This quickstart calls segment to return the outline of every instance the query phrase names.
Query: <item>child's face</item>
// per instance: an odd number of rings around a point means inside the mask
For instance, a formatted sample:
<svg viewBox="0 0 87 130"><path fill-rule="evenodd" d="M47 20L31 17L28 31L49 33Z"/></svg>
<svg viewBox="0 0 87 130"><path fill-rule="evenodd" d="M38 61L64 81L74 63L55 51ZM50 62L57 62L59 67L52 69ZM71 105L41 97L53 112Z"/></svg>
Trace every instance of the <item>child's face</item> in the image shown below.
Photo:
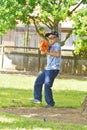
<svg viewBox="0 0 87 130"><path fill-rule="evenodd" d="M48 39L49 41L50 46L51 45L58 41L58 37L57 37L54 35L49 35Z"/></svg>

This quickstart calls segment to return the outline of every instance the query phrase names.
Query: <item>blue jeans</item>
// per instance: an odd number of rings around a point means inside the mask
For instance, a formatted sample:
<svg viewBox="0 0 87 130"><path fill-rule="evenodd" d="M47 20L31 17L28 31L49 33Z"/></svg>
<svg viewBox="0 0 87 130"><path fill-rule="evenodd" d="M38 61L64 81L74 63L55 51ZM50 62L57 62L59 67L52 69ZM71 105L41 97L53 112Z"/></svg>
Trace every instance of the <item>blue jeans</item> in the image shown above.
<svg viewBox="0 0 87 130"><path fill-rule="evenodd" d="M34 85L34 98L40 100L38 101L42 101L42 88L44 83L44 92L45 100L48 105L54 106L55 104L54 99L53 101L52 89L51 88L53 84L55 78L59 72L59 70L44 70L37 78Z"/></svg>

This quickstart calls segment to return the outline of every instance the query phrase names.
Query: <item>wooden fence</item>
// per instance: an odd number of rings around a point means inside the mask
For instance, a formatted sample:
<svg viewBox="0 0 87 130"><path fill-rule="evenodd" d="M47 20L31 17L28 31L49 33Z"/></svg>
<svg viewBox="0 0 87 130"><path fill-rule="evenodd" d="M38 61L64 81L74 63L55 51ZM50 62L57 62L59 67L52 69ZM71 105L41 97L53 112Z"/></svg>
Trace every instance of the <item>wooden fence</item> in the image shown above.
<svg viewBox="0 0 87 130"><path fill-rule="evenodd" d="M7 68L12 69L22 70L31 71L39 71L43 70L44 67L46 63L46 56L40 52L39 48L24 47L20 46L21 47L17 46L5 46L1 45L0 48L0 50L1 54L0 52L1 69L9 69ZM87 75L87 57L75 57L77 56L73 55L73 51L69 50L62 50L62 59L61 72L59 73L74 74L83 75ZM10 60L11 62L10 66L9 64L7 65L6 59ZM12 67L13 66L15 67Z"/></svg>

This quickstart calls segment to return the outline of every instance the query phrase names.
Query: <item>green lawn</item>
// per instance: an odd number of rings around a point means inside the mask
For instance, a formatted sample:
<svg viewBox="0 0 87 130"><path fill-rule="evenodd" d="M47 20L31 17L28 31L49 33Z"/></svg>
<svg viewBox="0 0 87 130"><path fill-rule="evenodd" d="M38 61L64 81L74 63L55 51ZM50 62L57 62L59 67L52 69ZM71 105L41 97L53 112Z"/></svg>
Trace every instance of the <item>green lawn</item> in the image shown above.
<svg viewBox="0 0 87 130"><path fill-rule="evenodd" d="M12 115L4 113L1 113L0 116L0 130L87 130L87 126L85 126L67 123L57 123L49 122L47 121L48 122L44 122L44 120L39 120L31 119L29 120L28 118L16 116L17 115Z"/></svg>
<svg viewBox="0 0 87 130"><path fill-rule="evenodd" d="M34 82L36 78L35 76L31 76L18 74L0 74L0 87L6 88L10 88L25 89L33 89ZM67 79L59 79L57 78L54 83L54 85L53 89L58 90L72 90L87 91L87 80L85 79L86 80L80 79L73 79L75 78Z"/></svg>
<svg viewBox="0 0 87 130"><path fill-rule="evenodd" d="M29 102L29 99L33 98L33 91L31 90L22 89L6 88L0 88L0 107L21 106L36 106L36 105ZM55 107L60 107L79 108L81 105L86 95L86 92L71 90L72 91L68 90L54 90L53 92L55 101L56 103ZM44 97L43 98L43 103L39 106L45 106L46 104L44 100ZM42 95L44 96L44 94Z"/></svg>
<svg viewBox="0 0 87 130"><path fill-rule="evenodd" d="M33 98L33 88L34 82L36 77L34 76L23 75L17 74L0 74L0 108L5 107L20 106L31 107L35 106L37 107L39 106L31 103L30 104L29 99L32 98ZM55 107L59 107L77 108L81 107L81 105L87 93L87 82L86 80L70 79L56 79L53 88L53 92L56 105ZM14 115L5 113L0 113L0 130L30 130L32 129L42 130L41 128L49 130L87 130L87 126L81 125L69 124L63 123L45 122L42 120L38 120L30 119ZM44 107L46 104L43 97L43 101L42 105L38 105L40 106Z"/></svg>
<svg viewBox="0 0 87 130"><path fill-rule="evenodd" d="M12 115L4 113L0 113L0 130L87 130L87 126L72 124L68 123L70 124L66 123L59 123L47 122L49 121L45 122L43 121L45 120L41 120L29 119L24 117L20 117L15 115Z"/></svg>

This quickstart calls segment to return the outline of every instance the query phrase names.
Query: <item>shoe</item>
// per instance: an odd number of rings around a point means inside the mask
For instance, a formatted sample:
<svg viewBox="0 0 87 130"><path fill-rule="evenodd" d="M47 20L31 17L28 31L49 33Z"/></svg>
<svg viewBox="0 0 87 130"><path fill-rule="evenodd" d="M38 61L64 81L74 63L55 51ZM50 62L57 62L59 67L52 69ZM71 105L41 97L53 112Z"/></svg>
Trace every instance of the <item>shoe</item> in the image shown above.
<svg viewBox="0 0 87 130"><path fill-rule="evenodd" d="M37 99L31 99L30 102L40 104L42 102Z"/></svg>
<svg viewBox="0 0 87 130"><path fill-rule="evenodd" d="M53 108L55 106L47 105L46 104L46 108Z"/></svg>

